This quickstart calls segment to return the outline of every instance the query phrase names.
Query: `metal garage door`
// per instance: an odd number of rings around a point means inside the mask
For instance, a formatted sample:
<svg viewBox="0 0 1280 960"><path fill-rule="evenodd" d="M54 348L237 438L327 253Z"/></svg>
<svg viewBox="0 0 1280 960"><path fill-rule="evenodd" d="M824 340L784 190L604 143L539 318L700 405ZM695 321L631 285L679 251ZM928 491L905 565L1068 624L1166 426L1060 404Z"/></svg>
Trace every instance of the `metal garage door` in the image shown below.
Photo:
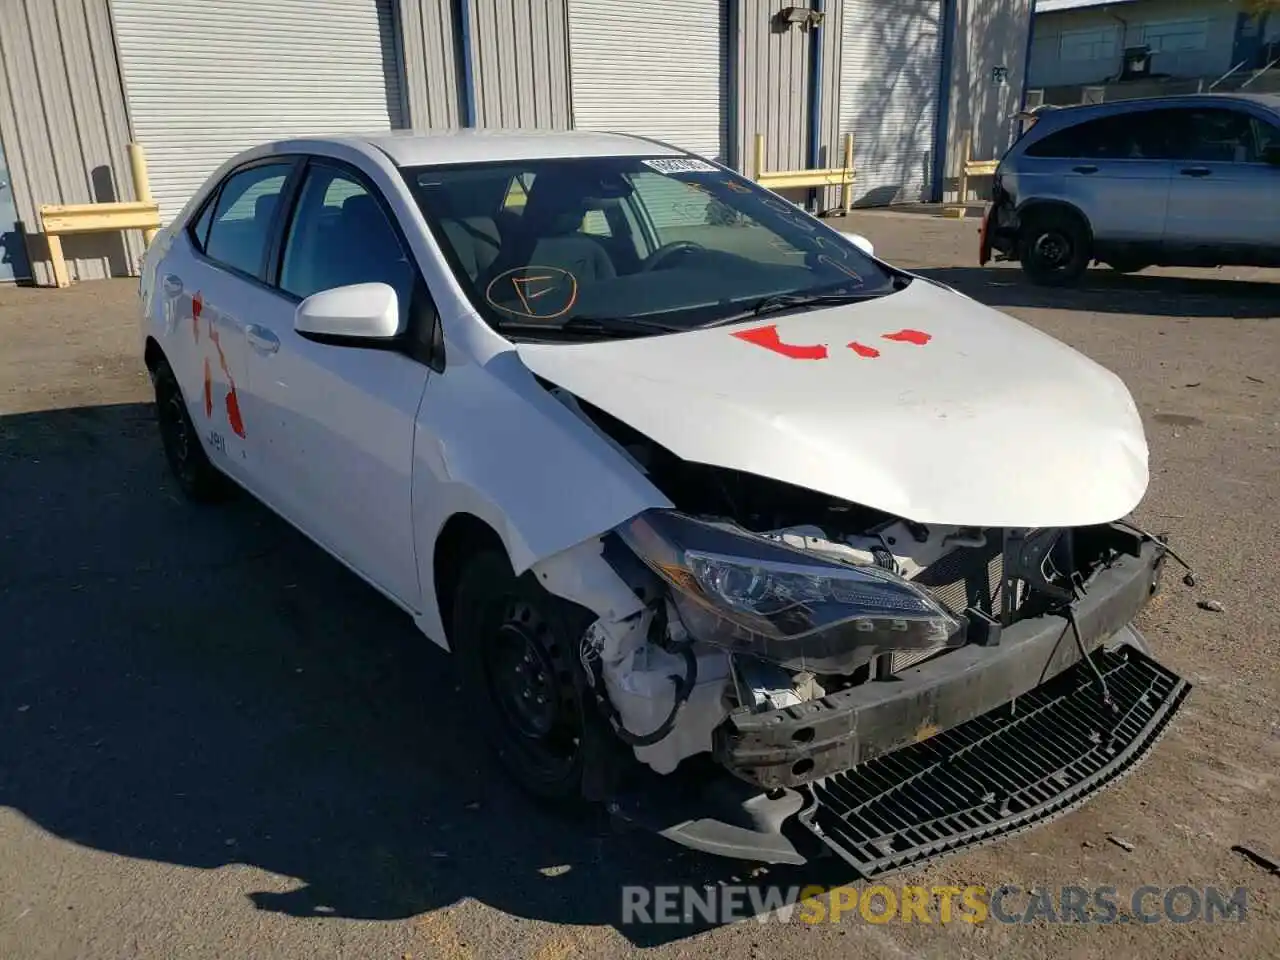
<svg viewBox="0 0 1280 960"><path fill-rule="evenodd" d="M401 125L399 74L393 25L392 0L115 0L111 3L134 136L146 148L152 189L166 221L176 215L189 197L218 165L240 150L265 140L300 134L381 130Z"/></svg>
<svg viewBox="0 0 1280 960"><path fill-rule="evenodd" d="M723 2L716 0L568 0L573 121L577 128L626 132L657 138L712 158L725 158L728 111L724 93L727 68Z"/></svg>
<svg viewBox="0 0 1280 960"><path fill-rule="evenodd" d="M855 200L864 205L927 200L932 175L942 54L942 0L845 0L843 10L842 47L839 114L841 135L852 132L855 144Z"/></svg>

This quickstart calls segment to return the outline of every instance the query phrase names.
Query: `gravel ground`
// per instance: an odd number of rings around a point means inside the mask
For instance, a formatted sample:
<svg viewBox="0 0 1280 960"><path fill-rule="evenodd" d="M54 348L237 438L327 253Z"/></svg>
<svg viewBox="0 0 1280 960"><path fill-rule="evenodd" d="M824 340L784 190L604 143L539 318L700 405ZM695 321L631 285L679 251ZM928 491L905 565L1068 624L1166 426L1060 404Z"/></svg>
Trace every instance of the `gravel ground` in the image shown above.
<svg viewBox="0 0 1280 960"><path fill-rule="evenodd" d="M876 212L850 218L887 258L929 274L1060 337L1121 374L1138 398L1152 445L1152 485L1138 520L1165 533L1201 573L1195 589L1173 577L1140 622L1161 659L1196 684L1189 702L1150 760L1122 784L1050 826L942 862L891 883L1116 886L1123 901L1140 884L1248 887L1247 923L1126 925L868 924L853 915L837 924L745 923L712 929L621 925L620 885L727 882L741 869L593 819L568 822L512 792L478 744L447 663L395 609L247 497L207 511L183 504L166 478L136 343L133 281L94 282L66 290L0 290L0 953L13 958L157 957L538 958L622 957L644 947L655 956L1072 957L1280 957L1280 880L1231 850L1236 843L1280 854L1274 798L1280 761L1280 675L1273 643L1280 621L1280 556L1275 537L1280 468L1280 271L1152 271L1126 278L1095 270L1078 291L1031 289L1013 268L975 269L976 222ZM784 884L847 882L837 868L758 876Z"/></svg>

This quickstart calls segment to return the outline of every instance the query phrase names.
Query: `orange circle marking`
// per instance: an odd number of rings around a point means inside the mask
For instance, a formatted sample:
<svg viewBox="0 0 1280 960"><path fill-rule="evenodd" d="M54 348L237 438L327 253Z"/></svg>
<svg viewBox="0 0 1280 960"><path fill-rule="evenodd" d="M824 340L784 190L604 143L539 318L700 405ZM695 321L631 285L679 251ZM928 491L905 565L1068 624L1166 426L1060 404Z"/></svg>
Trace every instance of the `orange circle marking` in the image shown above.
<svg viewBox="0 0 1280 960"><path fill-rule="evenodd" d="M529 265L508 270L494 277L485 289L485 299L495 309L515 316L541 320L555 319L569 312L575 305L578 293L578 283L575 275L564 269L549 266ZM521 309L505 305L496 299L494 291L498 284L509 279L515 298L519 301Z"/></svg>

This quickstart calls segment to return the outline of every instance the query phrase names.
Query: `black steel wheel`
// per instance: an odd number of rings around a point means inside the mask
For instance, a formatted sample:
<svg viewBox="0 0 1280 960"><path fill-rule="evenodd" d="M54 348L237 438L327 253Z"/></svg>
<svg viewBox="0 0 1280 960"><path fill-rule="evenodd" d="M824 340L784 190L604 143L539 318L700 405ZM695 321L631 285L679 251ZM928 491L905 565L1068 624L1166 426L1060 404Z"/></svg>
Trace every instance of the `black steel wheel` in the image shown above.
<svg viewBox="0 0 1280 960"><path fill-rule="evenodd" d="M1089 230L1081 218L1066 211L1050 210L1028 214L1019 234L1019 259L1024 273L1036 284L1050 286L1066 286L1077 282L1088 266L1091 256L1091 244Z"/></svg>
<svg viewBox="0 0 1280 960"><path fill-rule="evenodd" d="M481 729L508 774L523 788L538 797L559 802L601 795L601 784L607 779L616 742L593 703L578 656L580 642L593 617L590 613L543 590L531 574L515 578L505 555L488 549L473 556L463 569L454 599L450 639Z"/></svg>
<svg viewBox="0 0 1280 960"><path fill-rule="evenodd" d="M195 502L213 502L225 498L230 488L229 481L210 462L202 446L175 375L166 360L160 360L152 372L158 423L163 447L171 472L184 496Z"/></svg>

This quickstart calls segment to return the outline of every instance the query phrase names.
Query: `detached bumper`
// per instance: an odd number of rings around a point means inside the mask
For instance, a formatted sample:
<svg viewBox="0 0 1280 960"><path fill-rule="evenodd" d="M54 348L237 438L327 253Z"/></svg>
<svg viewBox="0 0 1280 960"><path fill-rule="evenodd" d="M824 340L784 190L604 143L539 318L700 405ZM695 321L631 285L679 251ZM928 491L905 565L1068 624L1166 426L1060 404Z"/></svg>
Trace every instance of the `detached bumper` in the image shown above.
<svg viewBox="0 0 1280 960"><path fill-rule="evenodd" d="M1156 589L1164 555L1159 545L1147 543L1138 556L1124 556L1092 580L1088 594L1074 605L1082 645L1106 680L1112 706L1105 706L1093 666L1082 662L1070 624L1061 616L1044 616L1007 627L998 646L967 646L901 673L892 681L873 682L789 709L734 717L718 747L720 759L758 784L701 771L655 780L617 803L614 811L680 843L710 853L776 863L801 863L830 851L842 856L868 878L1016 831L1066 812L1132 768L1147 754L1189 691L1189 685L1144 654L1145 644L1129 623Z"/></svg>

